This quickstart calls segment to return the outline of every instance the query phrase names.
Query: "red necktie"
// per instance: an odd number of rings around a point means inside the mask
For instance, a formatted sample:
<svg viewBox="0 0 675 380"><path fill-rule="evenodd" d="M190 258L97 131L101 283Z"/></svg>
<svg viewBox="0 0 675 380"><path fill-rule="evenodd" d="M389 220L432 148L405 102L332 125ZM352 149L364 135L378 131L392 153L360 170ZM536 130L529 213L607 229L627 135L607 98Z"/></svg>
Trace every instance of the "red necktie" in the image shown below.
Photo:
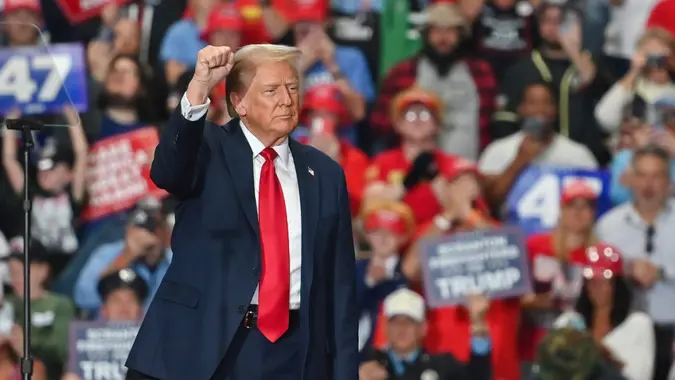
<svg viewBox="0 0 675 380"><path fill-rule="evenodd" d="M270 146L260 153L266 160L262 167L259 190L259 222L261 239L262 259L262 272L259 287L258 328L269 341L274 342L278 340L288 328L289 320L289 299L290 275L288 225L285 202L280 182L275 171L274 160L278 155Z"/></svg>

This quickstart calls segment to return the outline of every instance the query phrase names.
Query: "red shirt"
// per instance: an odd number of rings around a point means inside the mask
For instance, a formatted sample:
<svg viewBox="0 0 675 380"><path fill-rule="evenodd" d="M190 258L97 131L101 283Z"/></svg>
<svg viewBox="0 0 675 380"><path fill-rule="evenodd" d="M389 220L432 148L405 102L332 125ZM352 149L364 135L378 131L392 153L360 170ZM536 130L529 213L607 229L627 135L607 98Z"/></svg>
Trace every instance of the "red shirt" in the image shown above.
<svg viewBox="0 0 675 380"><path fill-rule="evenodd" d="M552 234L548 232L528 237L526 244L533 283L534 292L540 294L550 292L553 287L553 281L549 280L547 274L551 269L541 268L548 264L553 265L553 270L558 271L560 262L556 255ZM523 310L523 318L520 335L520 349L521 359L527 361L534 360L537 346L546 334L549 328L549 324L560 314L561 308L552 310ZM583 265L585 258L585 247L580 247L569 253L568 262L573 265Z"/></svg>
<svg viewBox="0 0 675 380"><path fill-rule="evenodd" d="M366 182L382 181L391 184L402 184L405 177L411 167L412 162L408 161L404 155L403 150L399 147L384 152L378 155L374 158L371 166L366 173ZM418 225L424 224L430 220L441 211L441 205L438 203L429 183L421 183L410 189L404 195L403 200L412 210ZM447 154L439 150L432 151L437 163L442 160L453 159L457 159L455 156Z"/></svg>
<svg viewBox="0 0 675 380"><path fill-rule="evenodd" d="M357 148L346 142L341 142L340 153L340 163L344 170L347 184L347 188L349 195L352 215L358 215L363 197L365 185L365 174L370 164L369 158L361 151Z"/></svg>

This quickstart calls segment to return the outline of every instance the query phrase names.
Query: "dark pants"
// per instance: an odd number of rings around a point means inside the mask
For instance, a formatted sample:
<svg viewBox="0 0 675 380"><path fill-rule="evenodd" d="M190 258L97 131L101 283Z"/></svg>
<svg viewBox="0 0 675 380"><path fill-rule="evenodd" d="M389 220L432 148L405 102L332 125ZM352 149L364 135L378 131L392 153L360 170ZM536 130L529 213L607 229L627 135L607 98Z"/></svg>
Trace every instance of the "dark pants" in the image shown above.
<svg viewBox="0 0 675 380"><path fill-rule="evenodd" d="M675 325L655 325L654 327L655 333L656 349L654 371L653 376L653 380L667 380L673 361L673 344L675 337L674 333L675 329Z"/></svg>
<svg viewBox="0 0 675 380"><path fill-rule="evenodd" d="M291 321L291 325L288 331L275 343L269 342L260 332L257 328L248 328L240 326L233 339L223 360L210 380L299 380L302 375L302 367L301 362L303 346L302 335L297 322ZM139 373L130 369L127 374L126 380L158 380Z"/></svg>

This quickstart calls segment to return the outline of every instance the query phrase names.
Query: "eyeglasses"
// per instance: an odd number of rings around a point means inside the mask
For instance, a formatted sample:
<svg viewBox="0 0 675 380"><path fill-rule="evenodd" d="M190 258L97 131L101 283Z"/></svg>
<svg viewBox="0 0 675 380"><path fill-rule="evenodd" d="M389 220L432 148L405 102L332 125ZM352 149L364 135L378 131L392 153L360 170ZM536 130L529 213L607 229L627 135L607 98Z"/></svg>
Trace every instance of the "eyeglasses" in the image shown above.
<svg viewBox="0 0 675 380"><path fill-rule="evenodd" d="M645 250L647 254L651 254L653 252L654 248L654 241L653 243L655 233L655 229L653 225L651 225L647 227L646 232L646 245Z"/></svg>
<svg viewBox="0 0 675 380"><path fill-rule="evenodd" d="M430 112L426 110L425 110L417 112L413 111L407 111L404 116L405 120L409 122L414 122L418 120L421 121L425 122L431 120L432 116Z"/></svg>

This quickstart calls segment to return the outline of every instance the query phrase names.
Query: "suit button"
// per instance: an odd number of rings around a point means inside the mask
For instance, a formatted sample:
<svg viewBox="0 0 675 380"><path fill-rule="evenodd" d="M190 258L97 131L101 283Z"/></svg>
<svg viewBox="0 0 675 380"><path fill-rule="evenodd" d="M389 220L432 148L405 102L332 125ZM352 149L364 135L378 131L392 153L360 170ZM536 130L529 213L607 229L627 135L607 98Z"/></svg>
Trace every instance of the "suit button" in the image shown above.
<svg viewBox="0 0 675 380"><path fill-rule="evenodd" d="M253 268L253 272L255 276L260 276L260 269L256 267L257 268Z"/></svg>
<svg viewBox="0 0 675 380"><path fill-rule="evenodd" d="M237 312L243 313L245 312L247 308L243 305L239 305L237 309L239 311Z"/></svg>

